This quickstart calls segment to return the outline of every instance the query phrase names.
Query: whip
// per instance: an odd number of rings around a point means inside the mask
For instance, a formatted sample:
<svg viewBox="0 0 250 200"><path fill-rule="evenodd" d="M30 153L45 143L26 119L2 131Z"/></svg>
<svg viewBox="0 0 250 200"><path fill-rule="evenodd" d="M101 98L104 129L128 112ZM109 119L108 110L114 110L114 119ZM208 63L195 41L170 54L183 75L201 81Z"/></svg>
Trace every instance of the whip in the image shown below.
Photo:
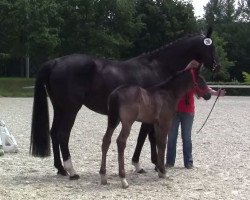
<svg viewBox="0 0 250 200"><path fill-rule="evenodd" d="M212 107L206 119L201 127L197 132L197 134L200 132L206 123L214 108L217 101L219 97L221 92L221 88L220 87L219 92Z"/></svg>

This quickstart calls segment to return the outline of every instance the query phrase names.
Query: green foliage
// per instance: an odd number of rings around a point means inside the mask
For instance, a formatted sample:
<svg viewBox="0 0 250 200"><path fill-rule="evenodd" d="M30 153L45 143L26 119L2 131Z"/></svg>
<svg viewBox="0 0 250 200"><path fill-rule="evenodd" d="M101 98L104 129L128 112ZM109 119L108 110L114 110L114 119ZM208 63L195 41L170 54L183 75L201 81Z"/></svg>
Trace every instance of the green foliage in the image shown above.
<svg viewBox="0 0 250 200"><path fill-rule="evenodd" d="M250 52L250 41L249 37L250 33L250 23L248 19L250 15L249 8L250 4L248 0L242 0L238 2L238 7L236 7L236 0L210 0L205 8L205 19L207 24L212 25L219 35L225 42L223 46L224 51L227 52L227 56L228 60L233 61L234 65L229 66L225 69L230 76L230 80L234 80L243 81L242 72L243 71L249 72ZM227 76L224 76L223 79L228 80Z"/></svg>
<svg viewBox="0 0 250 200"><path fill-rule="evenodd" d="M144 26L140 33L138 38L135 41L135 45L134 54L140 53L157 48L165 44L185 35L189 33L193 33L196 29L196 20L194 16L193 7L190 3L188 3L181 1L157 0L159 1L145 0L137 0L137 16L141 16L141 19Z"/></svg>
<svg viewBox="0 0 250 200"><path fill-rule="evenodd" d="M249 37L250 33L249 10L250 5L249 0L240 0L237 9L235 8L236 0L210 0L205 9L205 18L197 22L193 10L192 1L172 0L0 0L0 76L11 76L23 75L25 71L25 57L29 54L31 66L31 73L34 75L39 67L39 65L48 59L59 56L75 53L82 53L119 59L135 56L141 53L150 51L175 40L190 33L200 32L200 26L205 31L208 25L212 25L216 31L213 39L222 64L221 72L215 77L206 73L208 80L227 80L236 79L242 82L242 71L249 73L250 51L250 42Z"/></svg>
<svg viewBox="0 0 250 200"><path fill-rule="evenodd" d="M96 1L88 0L84 1L74 0L69 1L67 0L60 1L61 3L60 11L64 22L62 26L62 44L61 48L64 55L73 52L79 52L104 56L108 57L119 58L123 56L132 46L134 38L142 26L140 18L135 16L136 13L135 8L135 1L133 0L126 1L120 0L106 0Z"/></svg>
<svg viewBox="0 0 250 200"><path fill-rule="evenodd" d="M5 47L5 51L9 52L12 56L17 57L25 57L26 55L30 55L35 57L38 55L43 55L43 57L50 57L54 52L55 47L59 44L58 31L59 27L55 23L57 15L56 11L57 7L53 0L42 0L38 1L30 0L19 0L13 1L9 0L5 0L1 4L2 11L1 16L1 25L5 27L2 34L4 34L4 44L1 44Z"/></svg>
<svg viewBox="0 0 250 200"><path fill-rule="evenodd" d="M248 0L239 0L238 3L238 11L237 9L238 18L243 21L248 22L250 21L250 1Z"/></svg>
<svg viewBox="0 0 250 200"><path fill-rule="evenodd" d="M74 53L83 53L112 58L125 58L137 55L143 52L150 51L189 33L193 33L196 29L196 20L194 16L193 7L189 2L177 0L74 0L1 0L0 5L0 48L2 52L11 55L11 59L23 67L25 58L29 54L34 73L39 65L46 60L53 57Z"/></svg>
<svg viewBox="0 0 250 200"><path fill-rule="evenodd" d="M229 23L234 21L237 19L238 13L235 7L236 0L210 0L205 7L205 18L207 22L207 24L211 26L212 25L222 23Z"/></svg>
<svg viewBox="0 0 250 200"><path fill-rule="evenodd" d="M250 83L250 74L246 72L242 72L244 80L245 81L243 82Z"/></svg>

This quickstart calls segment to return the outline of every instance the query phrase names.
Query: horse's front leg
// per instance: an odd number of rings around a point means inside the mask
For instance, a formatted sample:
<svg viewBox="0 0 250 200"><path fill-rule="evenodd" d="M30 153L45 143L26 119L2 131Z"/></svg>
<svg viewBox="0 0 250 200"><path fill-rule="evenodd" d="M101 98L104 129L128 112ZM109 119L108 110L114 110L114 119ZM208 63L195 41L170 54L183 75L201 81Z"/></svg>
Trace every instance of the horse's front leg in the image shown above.
<svg viewBox="0 0 250 200"><path fill-rule="evenodd" d="M139 133L136 146L132 159L132 164L134 165L135 169L136 172L141 173L145 173L145 172L141 167L139 161L139 159L141 152L143 146L147 136L150 130L151 128L152 130L152 125L148 124L142 123Z"/></svg>
<svg viewBox="0 0 250 200"><path fill-rule="evenodd" d="M156 136L156 141L158 153L158 157L157 159L158 163L157 164L158 172L158 176L161 178L166 178L166 171L164 163L165 154L167 134L167 130L166 126L155 126Z"/></svg>
<svg viewBox="0 0 250 200"><path fill-rule="evenodd" d="M157 170L157 149L156 145L155 132L153 124L151 128L151 129L148 134L149 142L150 140L151 154L151 161L155 166L155 170Z"/></svg>
<svg viewBox="0 0 250 200"><path fill-rule="evenodd" d="M123 123L121 131L117 139L118 154L119 172L119 176L121 180L122 188L128 188L129 186L129 185L126 179L126 175L124 165L124 151L126 146L126 142L130 132L131 126L132 125L124 125Z"/></svg>
<svg viewBox="0 0 250 200"><path fill-rule="evenodd" d="M106 132L103 138L102 147L102 156L101 167L99 172L101 177L101 184L105 185L107 184L106 167L106 159L108 150L111 142L111 138L113 133L115 129L116 128L110 128L108 127Z"/></svg>

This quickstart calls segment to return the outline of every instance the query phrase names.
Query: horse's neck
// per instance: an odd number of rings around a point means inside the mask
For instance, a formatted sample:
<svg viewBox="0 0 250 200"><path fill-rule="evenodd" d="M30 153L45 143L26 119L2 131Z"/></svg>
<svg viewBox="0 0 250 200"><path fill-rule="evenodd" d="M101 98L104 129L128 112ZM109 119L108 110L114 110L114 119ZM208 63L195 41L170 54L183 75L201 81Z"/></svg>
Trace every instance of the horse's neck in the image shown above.
<svg viewBox="0 0 250 200"><path fill-rule="evenodd" d="M193 88L193 83L192 76L190 72L191 71L184 71L175 76L170 78L170 79L161 83L150 88L149 87L149 91L155 92L159 94L164 98L167 98L169 101L169 96L171 96L172 101L176 103L188 92Z"/></svg>
<svg viewBox="0 0 250 200"><path fill-rule="evenodd" d="M164 76L167 74L173 74L178 71L183 70L191 60L196 59L196 51L195 53L196 48L192 47L192 43L184 43L183 45L179 44L166 46L150 53L143 55L144 58L151 61L151 65L154 67L158 68L159 72L160 73Z"/></svg>
<svg viewBox="0 0 250 200"><path fill-rule="evenodd" d="M173 84L172 91L177 99L180 99L193 88L193 82L191 73L188 71L186 71L186 72L175 79L172 84Z"/></svg>

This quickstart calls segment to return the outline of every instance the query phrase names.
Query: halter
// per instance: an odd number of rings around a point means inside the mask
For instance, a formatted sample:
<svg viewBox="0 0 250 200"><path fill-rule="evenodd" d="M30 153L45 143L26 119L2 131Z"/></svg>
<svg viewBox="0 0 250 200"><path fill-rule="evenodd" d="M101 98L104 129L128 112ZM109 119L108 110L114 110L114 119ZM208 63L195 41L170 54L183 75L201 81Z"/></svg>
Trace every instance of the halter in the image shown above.
<svg viewBox="0 0 250 200"><path fill-rule="evenodd" d="M209 89L207 85L205 88L206 89L201 89L198 85L197 81L194 71L193 67L192 69L191 67L190 71L192 75L192 78L194 86L195 91L199 97L201 97L205 95L205 94L209 92Z"/></svg>
<svg viewBox="0 0 250 200"><path fill-rule="evenodd" d="M206 46L211 46L213 43L212 38L211 40L210 36L208 37L204 35L204 40L203 41ZM219 65L218 64L215 58L214 54L212 54L213 62L212 68L212 72L215 72L217 69Z"/></svg>

